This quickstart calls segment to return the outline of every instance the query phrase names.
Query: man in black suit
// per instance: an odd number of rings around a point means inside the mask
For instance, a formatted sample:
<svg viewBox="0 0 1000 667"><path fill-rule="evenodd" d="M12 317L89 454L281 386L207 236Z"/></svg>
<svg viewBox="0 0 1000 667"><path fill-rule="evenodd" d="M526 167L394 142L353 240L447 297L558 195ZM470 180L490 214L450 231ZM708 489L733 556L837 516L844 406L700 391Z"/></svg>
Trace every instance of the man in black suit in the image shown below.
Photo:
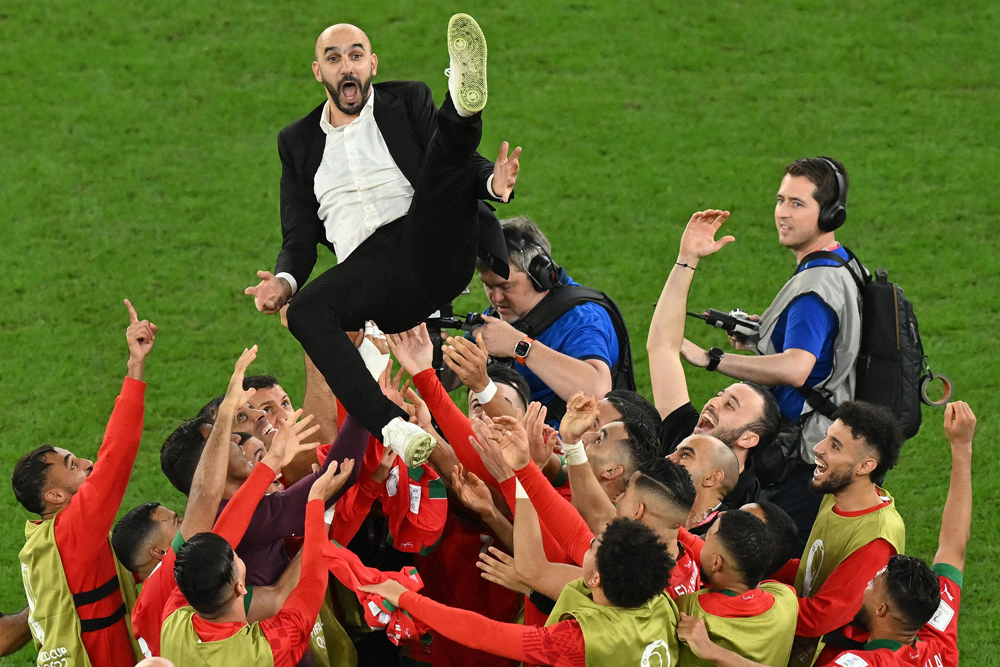
<svg viewBox="0 0 1000 667"><path fill-rule="evenodd" d="M412 466L426 460L436 441L407 420L406 412L385 397L345 331L362 328L371 319L388 333L409 329L461 293L474 274L477 255L499 271L507 271L506 247L498 222L482 199L506 202L511 195L519 167L520 147L509 154L505 141L494 164L476 153L482 133L481 112L486 102L486 41L474 19L459 13L448 22L449 92L440 110L435 108L429 88L423 83L397 81L371 85L379 64L366 35L357 27L340 23L325 30L317 41L313 74L326 88L327 102L278 133L282 169L280 202L283 242L274 273L259 271L260 284L247 288L259 311L275 314L291 299L287 315L289 327L349 413ZM339 264L306 285L316 260L319 242L336 252Z"/></svg>

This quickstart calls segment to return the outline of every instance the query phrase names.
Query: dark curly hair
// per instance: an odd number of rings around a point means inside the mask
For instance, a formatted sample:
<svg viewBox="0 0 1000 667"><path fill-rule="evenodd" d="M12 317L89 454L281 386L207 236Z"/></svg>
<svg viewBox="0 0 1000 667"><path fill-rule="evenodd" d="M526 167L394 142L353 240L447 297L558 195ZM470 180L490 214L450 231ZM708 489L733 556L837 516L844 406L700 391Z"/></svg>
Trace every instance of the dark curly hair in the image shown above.
<svg viewBox="0 0 1000 667"><path fill-rule="evenodd" d="M883 479L886 473L896 464L903 440L902 431L897 419L885 406L859 401L851 401L842 404L833 417L849 427L855 439L863 438L878 460L878 465L869 476L874 480Z"/></svg>
<svg viewBox="0 0 1000 667"><path fill-rule="evenodd" d="M487 374L490 379L496 383L504 384L513 388L517 393L522 403L522 408L526 413L530 400L531 391L526 379L519 373L515 370L499 363L492 363L487 365Z"/></svg>
<svg viewBox="0 0 1000 667"><path fill-rule="evenodd" d="M650 424L648 419L641 409L633 405L625 403L621 405L620 411L622 415L620 420L624 427L627 435L625 439L618 441L627 453L631 463L628 473L630 475L644 462L656 456L658 445L655 426Z"/></svg>
<svg viewBox="0 0 1000 667"><path fill-rule="evenodd" d="M633 608L641 606L658 594L662 594L669 581L670 575L675 563L666 546L652 529L638 521L624 518L616 518L607 525L596 554L596 567L601 579L601 587L606 597L615 606Z"/></svg>
<svg viewBox="0 0 1000 667"><path fill-rule="evenodd" d="M748 512L736 511L726 511L719 515L716 536L721 542L728 555L732 558L734 566L743 576L743 583L751 588L756 588L760 582L772 560L772 551L766 524L757 517Z"/></svg>
<svg viewBox="0 0 1000 667"><path fill-rule="evenodd" d="M740 435L744 432L750 431L758 435L759 441L757 447L761 451L765 446L770 444L778 435L781 425L781 414L777 400L771 391L761 385L750 382L741 383L750 388L763 399L763 411L754 421L746 425Z"/></svg>
<svg viewBox="0 0 1000 667"><path fill-rule="evenodd" d="M898 554L890 558L887 565L885 579L889 596L909 625L908 630L916 631L931 619L940 604L940 587L938 577L922 559Z"/></svg>
<svg viewBox="0 0 1000 667"><path fill-rule="evenodd" d="M626 404L637 408L648 418L650 426L655 430L661 420L658 412L654 405L647 399L637 392L623 389L610 390L603 398L606 400L620 412L624 412L622 406Z"/></svg>

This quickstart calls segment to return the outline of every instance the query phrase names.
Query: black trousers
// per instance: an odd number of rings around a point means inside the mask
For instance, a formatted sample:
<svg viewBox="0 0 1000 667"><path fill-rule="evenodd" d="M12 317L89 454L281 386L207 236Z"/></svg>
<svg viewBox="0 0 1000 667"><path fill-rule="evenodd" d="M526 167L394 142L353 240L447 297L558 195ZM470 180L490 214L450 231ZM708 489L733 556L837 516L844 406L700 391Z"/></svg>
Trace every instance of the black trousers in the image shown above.
<svg viewBox="0 0 1000 667"><path fill-rule="evenodd" d="M823 495L809 489L815 465L799 462L784 481L764 490L762 497L776 504L792 518L798 530L797 554L804 552L809 535L818 514Z"/></svg>
<svg viewBox="0 0 1000 667"><path fill-rule="evenodd" d="M482 127L480 113L466 119L458 115L448 95L437 116L437 130L430 142L407 215L377 230L343 261L303 287L291 300L287 315L290 329L348 412L376 437L380 437L382 427L396 417L406 417L406 413L384 396L345 332L359 330L367 319L375 321L384 332L393 333L411 328L462 292L474 274L479 236L478 206L473 159L481 139Z"/></svg>

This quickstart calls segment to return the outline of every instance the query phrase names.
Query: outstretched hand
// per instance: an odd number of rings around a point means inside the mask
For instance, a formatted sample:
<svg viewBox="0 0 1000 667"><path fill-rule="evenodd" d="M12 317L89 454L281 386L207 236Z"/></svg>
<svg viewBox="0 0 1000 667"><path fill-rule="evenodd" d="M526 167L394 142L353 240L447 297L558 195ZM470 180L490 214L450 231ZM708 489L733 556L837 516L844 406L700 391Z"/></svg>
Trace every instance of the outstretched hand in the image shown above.
<svg viewBox="0 0 1000 667"><path fill-rule="evenodd" d="M463 337L449 337L445 339L446 344L442 349L444 363L452 370L462 383L472 391L476 393L483 391L488 385L490 380L487 369L489 355L481 331L477 331L475 343Z"/></svg>
<svg viewBox="0 0 1000 667"><path fill-rule="evenodd" d="M502 482L514 476L513 470L507 462L500 446L500 441L503 436L502 429L497 426L488 418L472 417L471 422L475 437L469 436L469 442L479 455L488 471L498 482Z"/></svg>
<svg viewBox="0 0 1000 667"><path fill-rule="evenodd" d="M409 590L396 580L388 579L378 584L359 586L358 590L362 592L370 593L379 595L395 607L399 607L399 599L402 594Z"/></svg>
<svg viewBox="0 0 1000 667"><path fill-rule="evenodd" d="M279 312L292 296L291 286L285 279L279 278L267 271L257 271L257 277L261 279L259 285L247 287L244 293L253 296L257 310L266 314L273 314Z"/></svg>
<svg viewBox="0 0 1000 667"><path fill-rule="evenodd" d="M568 444L578 443L584 434L593 428L597 418L599 409L597 399L591 395L586 395L581 391L574 394L567 403L566 411L560 423L559 431L561 440Z"/></svg>
<svg viewBox="0 0 1000 667"><path fill-rule="evenodd" d="M395 334L391 334L387 336L388 347L402 368L412 377L432 367L433 359L433 347L425 322L410 330Z"/></svg>
<svg viewBox="0 0 1000 667"><path fill-rule="evenodd" d="M553 451L556 440L554 429L545 423L548 408L537 402L531 402L524 417L524 428L528 437L528 442L531 458L539 468L543 468L548 462Z"/></svg>
<svg viewBox="0 0 1000 667"><path fill-rule="evenodd" d="M284 420L279 420L277 427L278 431L274 436L269 450L262 461L276 472L287 466L298 454L320 446L317 442L302 442L319 429L319 425L308 426L313 419L313 415L308 415L297 422L302 413L302 408L293 413L290 419Z"/></svg>
<svg viewBox="0 0 1000 667"><path fill-rule="evenodd" d="M729 243L735 241L735 237L728 235L716 241L715 236L720 227L731 214L727 211L711 209L694 213L687 224L681 239L677 261L692 268L696 265L700 259L716 252Z"/></svg>
<svg viewBox="0 0 1000 667"><path fill-rule="evenodd" d="M232 375L222 404L233 410L247 405L248 401L257 391L253 388L244 391L243 384L246 371L249 366L256 358L259 346L255 345L248 349L245 349L236 363L233 375Z"/></svg>
<svg viewBox="0 0 1000 667"><path fill-rule="evenodd" d="M124 302L128 310L130 321L126 334L126 338L129 352L128 369L128 376L138 380L142 380L143 365L146 357L152 349L157 331L157 327L147 320L139 320L136 312L129 300L125 298Z"/></svg>
<svg viewBox="0 0 1000 667"><path fill-rule="evenodd" d="M516 569L514 557L492 546L488 548L490 553L480 553L479 560L475 565L482 571L481 576L488 581L498 584L513 591L529 595L533 590L522 581Z"/></svg>
<svg viewBox="0 0 1000 667"><path fill-rule="evenodd" d="M519 159L522 149L518 147L508 155L509 143L505 141L500 146L497 159L494 165L494 171L492 185L492 191L506 203L509 199L514 187L519 169Z"/></svg>
<svg viewBox="0 0 1000 667"><path fill-rule="evenodd" d="M312 483L308 497L308 501L319 499L326 502L343 487L348 480L354 468L354 459L346 459L338 466L337 461L332 461L326 471Z"/></svg>
<svg viewBox="0 0 1000 667"><path fill-rule="evenodd" d="M484 518L490 516L497 510L490 490L485 483L473 473L465 471L460 464L453 470L451 475L452 487L462 504L473 512Z"/></svg>

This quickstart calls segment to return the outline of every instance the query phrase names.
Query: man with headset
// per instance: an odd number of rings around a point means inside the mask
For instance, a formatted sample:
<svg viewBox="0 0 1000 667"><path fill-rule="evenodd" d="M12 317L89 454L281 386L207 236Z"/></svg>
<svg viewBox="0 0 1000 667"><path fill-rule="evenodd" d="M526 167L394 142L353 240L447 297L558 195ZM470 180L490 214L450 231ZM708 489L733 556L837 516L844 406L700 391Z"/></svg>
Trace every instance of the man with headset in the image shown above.
<svg viewBox="0 0 1000 667"><path fill-rule="evenodd" d="M794 253L798 268L760 318L759 335L744 346L731 339L736 349L750 349L759 355L726 355L720 348L703 349L685 340L681 352L688 363L743 380L771 386L780 408L784 424L782 440L786 456L796 462L784 471L784 478L771 492L771 499L795 519L801 537L808 535L822 498L807 491L815 463L812 447L823 439L832 420L820 412L824 398L838 405L854 398L855 362L861 340L861 298L855 277L868 273L851 252L835 240L835 232L846 220L846 201L849 183L845 167L830 157L798 158L787 166L776 197L775 220L780 243Z"/></svg>
<svg viewBox="0 0 1000 667"><path fill-rule="evenodd" d="M565 411L565 402L576 392L602 397L612 389L635 389L627 330L619 310L612 300L601 292L578 285L552 260L550 243L526 215L501 221L509 260L509 278L498 275L481 261L477 267L491 306L483 318L487 323L475 330L490 357L513 359L515 369L525 377L531 390L531 400L540 402L548 408L547 421L559 420Z"/></svg>

